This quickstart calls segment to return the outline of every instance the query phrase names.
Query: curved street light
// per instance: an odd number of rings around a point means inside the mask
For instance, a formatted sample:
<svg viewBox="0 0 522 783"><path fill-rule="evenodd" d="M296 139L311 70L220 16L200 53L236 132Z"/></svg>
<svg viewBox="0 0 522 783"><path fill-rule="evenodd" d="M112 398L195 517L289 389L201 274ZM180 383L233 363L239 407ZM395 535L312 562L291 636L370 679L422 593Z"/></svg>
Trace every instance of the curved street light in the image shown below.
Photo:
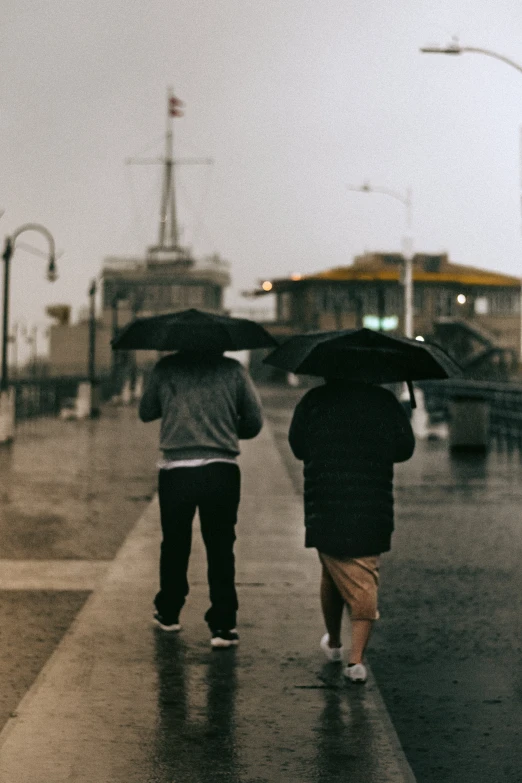
<svg viewBox="0 0 522 783"><path fill-rule="evenodd" d="M522 73L522 65L503 55L492 50L477 47L465 46L461 46L457 39L453 39L451 43L444 47L434 46L427 46L419 48L421 53L435 54L458 55L469 52L482 54L501 61ZM520 342L519 356L522 361L522 278L521 276L520 299L519 307L520 309L520 334L519 336Z"/></svg>
<svg viewBox="0 0 522 783"><path fill-rule="evenodd" d="M462 46L455 40L445 47L433 46L420 47L420 53L457 55L468 52L473 53L477 53L486 55L503 62L522 72L522 66L509 58L503 55L491 50L483 48L466 46Z"/></svg>
<svg viewBox="0 0 522 783"><path fill-rule="evenodd" d="M9 236L6 237L4 249L2 256L4 263L3 311L3 323L2 346L0 392L6 392L8 389L8 375L7 356L8 334L9 294L9 281L10 263L15 247L15 242L19 235L26 231L36 231L44 235L49 243L49 260L47 272L47 279L52 282L56 280L57 274L55 260L55 244L54 239L49 231L42 225L35 223L29 223L21 226Z"/></svg>
<svg viewBox="0 0 522 783"><path fill-rule="evenodd" d="M360 186L347 186L347 189L352 192L375 193L385 195L394 199L402 203L406 210L405 229L405 235L403 241L404 269L403 283L404 287L404 332L407 337L413 337L413 246L411 233L412 227L412 195L409 187L404 195L397 191L383 187L374 187L367 182Z"/></svg>

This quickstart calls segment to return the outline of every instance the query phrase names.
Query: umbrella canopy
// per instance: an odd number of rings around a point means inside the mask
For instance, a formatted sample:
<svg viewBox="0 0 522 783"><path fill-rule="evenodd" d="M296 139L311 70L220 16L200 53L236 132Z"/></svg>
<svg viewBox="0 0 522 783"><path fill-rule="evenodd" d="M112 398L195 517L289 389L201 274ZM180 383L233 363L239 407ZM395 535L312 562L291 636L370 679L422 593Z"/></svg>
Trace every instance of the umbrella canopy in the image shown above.
<svg viewBox="0 0 522 783"><path fill-rule="evenodd" d="M351 330L341 330L329 332L317 332L293 336L264 359L267 364L295 373L334 378L345 378L353 381L379 383L447 378L461 373L459 365L438 345L406 338L392 337L381 332L362 328Z"/></svg>
<svg viewBox="0 0 522 783"><path fill-rule="evenodd" d="M112 348L116 350L146 350L169 351L181 350L202 351L231 351L276 346L277 342L262 326L251 320L212 314L194 308L179 312L144 318L137 318L126 326L118 337L111 341Z"/></svg>

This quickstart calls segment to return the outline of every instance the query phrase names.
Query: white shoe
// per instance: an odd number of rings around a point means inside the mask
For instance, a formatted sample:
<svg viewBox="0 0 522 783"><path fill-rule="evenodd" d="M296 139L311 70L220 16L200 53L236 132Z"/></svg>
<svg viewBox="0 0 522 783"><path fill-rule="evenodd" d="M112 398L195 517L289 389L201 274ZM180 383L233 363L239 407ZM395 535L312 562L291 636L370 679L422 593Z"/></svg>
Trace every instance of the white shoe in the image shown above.
<svg viewBox="0 0 522 783"><path fill-rule="evenodd" d="M163 630L169 632L178 632L182 629L178 619L167 619L158 612L156 611L153 616L154 622Z"/></svg>
<svg viewBox="0 0 522 783"><path fill-rule="evenodd" d="M325 633L321 639L320 643L320 647L330 662L341 662L343 657L344 650L343 646L335 648L331 648L329 645L329 634Z"/></svg>
<svg viewBox="0 0 522 783"><path fill-rule="evenodd" d="M355 683L365 683L367 679L367 671L365 666L361 663L346 666L344 672L344 676L348 679Z"/></svg>
<svg viewBox="0 0 522 783"><path fill-rule="evenodd" d="M233 646L237 646L239 643L239 636L236 628L228 630L217 630L212 633L211 642L211 646L214 648L227 648Z"/></svg>

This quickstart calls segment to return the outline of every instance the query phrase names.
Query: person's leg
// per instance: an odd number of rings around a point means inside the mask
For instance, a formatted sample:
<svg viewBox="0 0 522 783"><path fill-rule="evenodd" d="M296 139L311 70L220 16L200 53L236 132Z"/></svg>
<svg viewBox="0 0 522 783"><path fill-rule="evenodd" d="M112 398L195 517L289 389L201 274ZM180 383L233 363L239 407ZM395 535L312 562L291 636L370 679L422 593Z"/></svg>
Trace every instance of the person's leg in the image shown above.
<svg viewBox="0 0 522 783"><path fill-rule="evenodd" d="M204 618L212 631L220 630L225 631L235 628L238 603L235 585L235 561L233 548L236 537L235 530L240 493L240 473L237 464L215 462L200 469L205 472L204 490L198 502L202 535L207 552L208 580L211 605Z"/></svg>
<svg viewBox="0 0 522 783"><path fill-rule="evenodd" d="M342 616L344 605L344 601L326 567L322 562L322 572L320 590L321 606L327 632L328 632L328 646L331 648L337 648L341 647L341 632Z"/></svg>
<svg viewBox="0 0 522 783"><path fill-rule="evenodd" d="M187 571L191 547L192 533L192 521L197 507L192 495L191 468L176 468L169 470L161 470L159 476L159 497L162 532L163 536L160 555L160 589L153 601L160 615L169 620L176 621L189 591Z"/></svg>
<svg viewBox="0 0 522 783"><path fill-rule="evenodd" d="M351 623L351 648L349 658L349 665L361 664L374 622L379 616L377 604L379 577L379 560L378 556L357 558L347 561L346 568L345 588L350 609Z"/></svg>
<svg viewBox="0 0 522 783"><path fill-rule="evenodd" d="M367 643L369 639L373 624L373 620L359 620L351 619L351 648L349 658L349 664L358 664L362 663L363 656Z"/></svg>
<svg viewBox="0 0 522 783"><path fill-rule="evenodd" d="M370 557L338 559L321 553L321 558L324 570L338 592L342 601L347 605L351 621L351 635L352 639L348 665L361 664L363 656L371 631L374 620L378 618L377 601L379 574L379 560L377 556ZM335 608L333 618L332 633L335 632Z"/></svg>

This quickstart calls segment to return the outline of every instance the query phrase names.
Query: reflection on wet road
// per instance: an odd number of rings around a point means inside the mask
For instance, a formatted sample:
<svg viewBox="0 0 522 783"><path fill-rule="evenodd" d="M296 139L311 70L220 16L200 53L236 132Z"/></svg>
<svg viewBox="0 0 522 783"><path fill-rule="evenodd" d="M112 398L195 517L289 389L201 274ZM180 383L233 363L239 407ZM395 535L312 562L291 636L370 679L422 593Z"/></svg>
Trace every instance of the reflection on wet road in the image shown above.
<svg viewBox="0 0 522 783"><path fill-rule="evenodd" d="M158 704L157 751L155 761L154 774L160 779L176 770L178 777L187 783L204 783L210 780L224 780L236 783L241 779L237 769L237 761L235 704L237 691L237 669L236 650L195 652L187 647L180 636L174 639L159 632L155 632L156 662L158 677Z"/></svg>
<svg viewBox="0 0 522 783"><path fill-rule="evenodd" d="M185 783L205 783L222 780L232 783L251 781L270 782L275 779L321 783L345 783L348 773L351 780L363 783L382 779L382 732L373 700L373 688L346 687L340 665L324 664L317 670L291 656L281 667L274 666L278 651L271 651L265 665L258 659L258 670L252 679L248 655L240 649L213 651L183 639L182 635L169 635L156 631L154 640L157 677L157 721L152 780L163 781L174 775ZM256 698L253 691L257 677L260 683ZM390 779L396 779L390 769Z"/></svg>

